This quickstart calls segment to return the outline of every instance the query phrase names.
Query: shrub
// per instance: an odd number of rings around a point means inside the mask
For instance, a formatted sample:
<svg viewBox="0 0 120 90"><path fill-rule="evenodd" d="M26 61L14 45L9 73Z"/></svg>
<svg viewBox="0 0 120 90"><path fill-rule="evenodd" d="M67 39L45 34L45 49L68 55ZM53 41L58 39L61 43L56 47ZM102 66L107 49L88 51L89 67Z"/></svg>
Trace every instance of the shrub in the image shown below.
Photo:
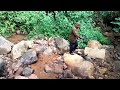
<svg viewBox="0 0 120 90"><path fill-rule="evenodd" d="M104 37L100 31L101 30L97 27L95 27L95 23L93 20L94 15L94 11L66 11L68 12L60 11L55 11L53 12L57 15L53 16L52 13L48 13L47 16L45 11L1 11L0 14L0 32L2 35L9 36L14 33L15 33L17 29L20 30L21 34L27 34L27 39L30 39L38 37L40 38L49 37L61 37L66 39L67 41L68 39L69 34L72 29L72 28L76 22L80 22L81 24L81 26L78 32L78 33L80 36L86 38L83 40L81 40L78 42L80 47L83 48L84 48L89 40L91 40L91 39L100 41L103 44L108 44L108 42L107 38Z"/></svg>

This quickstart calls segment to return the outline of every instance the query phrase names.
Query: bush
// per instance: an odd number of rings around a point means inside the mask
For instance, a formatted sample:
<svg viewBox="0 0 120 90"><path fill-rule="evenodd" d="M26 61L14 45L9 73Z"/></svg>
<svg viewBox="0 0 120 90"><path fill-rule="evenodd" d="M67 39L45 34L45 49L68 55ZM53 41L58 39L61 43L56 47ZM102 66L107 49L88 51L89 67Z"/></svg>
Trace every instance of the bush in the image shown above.
<svg viewBox="0 0 120 90"><path fill-rule="evenodd" d="M101 30L97 27L95 27L95 22L93 21L94 11L69 11L65 12L61 11L55 11L55 17L51 14L53 13L48 13L48 15L47 16L45 11L1 11L0 14L0 32L2 35L9 36L13 33L15 33L17 29L20 30L21 34L28 34L27 37L27 39L37 38L37 37L41 38L48 37L61 37L66 39L67 41L68 39L69 34L72 29L72 28L76 22L80 22L81 24L81 26L78 32L81 37L85 37L85 40L81 40L78 42L80 47L83 48L84 48L89 40L91 40L91 39L100 41L103 44L108 44L108 42L107 38L104 37L100 31Z"/></svg>
<svg viewBox="0 0 120 90"><path fill-rule="evenodd" d="M116 18L115 17L115 21L111 22L112 24L116 25L116 27L112 29L114 30L112 31L119 32L120 34L120 17Z"/></svg>

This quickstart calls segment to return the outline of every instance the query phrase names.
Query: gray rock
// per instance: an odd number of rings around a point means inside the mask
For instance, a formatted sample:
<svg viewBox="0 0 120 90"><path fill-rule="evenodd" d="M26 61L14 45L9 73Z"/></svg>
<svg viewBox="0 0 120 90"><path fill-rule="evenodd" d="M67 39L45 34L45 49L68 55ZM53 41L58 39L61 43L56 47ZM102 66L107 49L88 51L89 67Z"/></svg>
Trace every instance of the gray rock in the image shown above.
<svg viewBox="0 0 120 90"><path fill-rule="evenodd" d="M32 49L29 50L25 53L24 53L20 59L20 60L22 64L23 65L29 65L34 63L37 62L38 58L37 59L37 54L35 50L30 50Z"/></svg>
<svg viewBox="0 0 120 90"><path fill-rule="evenodd" d="M61 51L61 53L67 52L69 49L69 44L65 39L61 38L55 38L54 41L55 39L55 44L57 48Z"/></svg>
<svg viewBox="0 0 120 90"><path fill-rule="evenodd" d="M33 72L33 69L27 67L23 69L22 74L22 75L26 76L30 76Z"/></svg>
<svg viewBox="0 0 120 90"><path fill-rule="evenodd" d="M32 47L33 43L33 41L24 41L24 40L14 45L11 52L12 54L12 58L15 59L16 59L22 56L27 50L27 49Z"/></svg>
<svg viewBox="0 0 120 90"><path fill-rule="evenodd" d="M117 71L120 71L120 61L115 61L114 65L114 69Z"/></svg>
<svg viewBox="0 0 120 90"><path fill-rule="evenodd" d="M15 59L16 59L22 56L22 54L26 52L27 50L27 48L25 46L25 41L22 41L14 45L11 52L12 54L12 58Z"/></svg>
<svg viewBox="0 0 120 90"><path fill-rule="evenodd" d="M6 54L10 52L12 47L14 44L4 38L5 37L0 36L0 56L2 54Z"/></svg>
<svg viewBox="0 0 120 90"><path fill-rule="evenodd" d="M3 68L5 64L3 59L1 57L0 60L0 70L3 70Z"/></svg>

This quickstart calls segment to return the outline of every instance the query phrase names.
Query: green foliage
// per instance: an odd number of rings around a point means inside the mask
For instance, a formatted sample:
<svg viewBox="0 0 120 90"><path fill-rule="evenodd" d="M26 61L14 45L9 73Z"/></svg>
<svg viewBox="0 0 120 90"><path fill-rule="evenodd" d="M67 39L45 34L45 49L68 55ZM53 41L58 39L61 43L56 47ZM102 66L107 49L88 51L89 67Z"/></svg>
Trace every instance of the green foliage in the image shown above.
<svg viewBox="0 0 120 90"><path fill-rule="evenodd" d="M115 17L115 21L111 22L112 24L116 25L116 27L112 29L114 30L112 31L119 32L120 32L120 17L116 18Z"/></svg>
<svg viewBox="0 0 120 90"><path fill-rule="evenodd" d="M61 11L55 11L56 15L57 16L53 17L52 13L48 13L48 15L47 16L45 11L1 11L0 14L0 34L4 35L9 36L17 30L17 29L20 30L21 34L28 34L27 39L37 38L37 37L41 38L48 37L61 37L66 39L67 41L68 39L69 34L72 29L72 28L76 22L80 22L81 24L81 26L78 32L80 36L86 38L83 40L79 40L78 42L80 47L83 48L84 48L89 40L91 40L91 39L100 41L103 44L108 44L108 42L107 38L104 37L100 31L100 29L99 28L94 26L95 24L95 22L93 20L94 15L94 11L69 11L65 12ZM56 17L56 21L55 19Z"/></svg>
<svg viewBox="0 0 120 90"><path fill-rule="evenodd" d="M99 28L98 27L94 27L95 23L93 20L93 18L94 12L92 11L81 11L81 12L76 11L74 12L70 12L69 16L71 17L68 17L72 19L71 22L72 20L74 25L76 22L80 22L81 24L81 26L78 32L80 36L86 38L83 40L78 41L78 43L79 47L84 48L87 44L89 40L98 40L100 43L105 44L109 44L109 40L102 35L102 33L101 33Z"/></svg>

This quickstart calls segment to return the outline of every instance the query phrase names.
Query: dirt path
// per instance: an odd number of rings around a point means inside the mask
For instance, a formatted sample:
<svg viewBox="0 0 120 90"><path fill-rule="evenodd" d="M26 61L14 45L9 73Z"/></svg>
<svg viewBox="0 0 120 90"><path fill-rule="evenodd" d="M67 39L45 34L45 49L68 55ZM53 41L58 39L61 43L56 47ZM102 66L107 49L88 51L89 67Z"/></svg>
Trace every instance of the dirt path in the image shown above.
<svg viewBox="0 0 120 90"><path fill-rule="evenodd" d="M9 41L15 44L23 40L25 40L23 39L27 36L23 35L19 35L15 34L8 38Z"/></svg>
<svg viewBox="0 0 120 90"><path fill-rule="evenodd" d="M46 63L50 63L54 61L55 61L58 56L59 55L54 55L54 54L50 56L44 55L40 55L39 58L38 62L34 64L31 65L32 69L36 70L35 71L35 74L39 77L37 78L44 79L56 79L56 77L57 75L52 73L48 73L44 72L44 67Z"/></svg>

